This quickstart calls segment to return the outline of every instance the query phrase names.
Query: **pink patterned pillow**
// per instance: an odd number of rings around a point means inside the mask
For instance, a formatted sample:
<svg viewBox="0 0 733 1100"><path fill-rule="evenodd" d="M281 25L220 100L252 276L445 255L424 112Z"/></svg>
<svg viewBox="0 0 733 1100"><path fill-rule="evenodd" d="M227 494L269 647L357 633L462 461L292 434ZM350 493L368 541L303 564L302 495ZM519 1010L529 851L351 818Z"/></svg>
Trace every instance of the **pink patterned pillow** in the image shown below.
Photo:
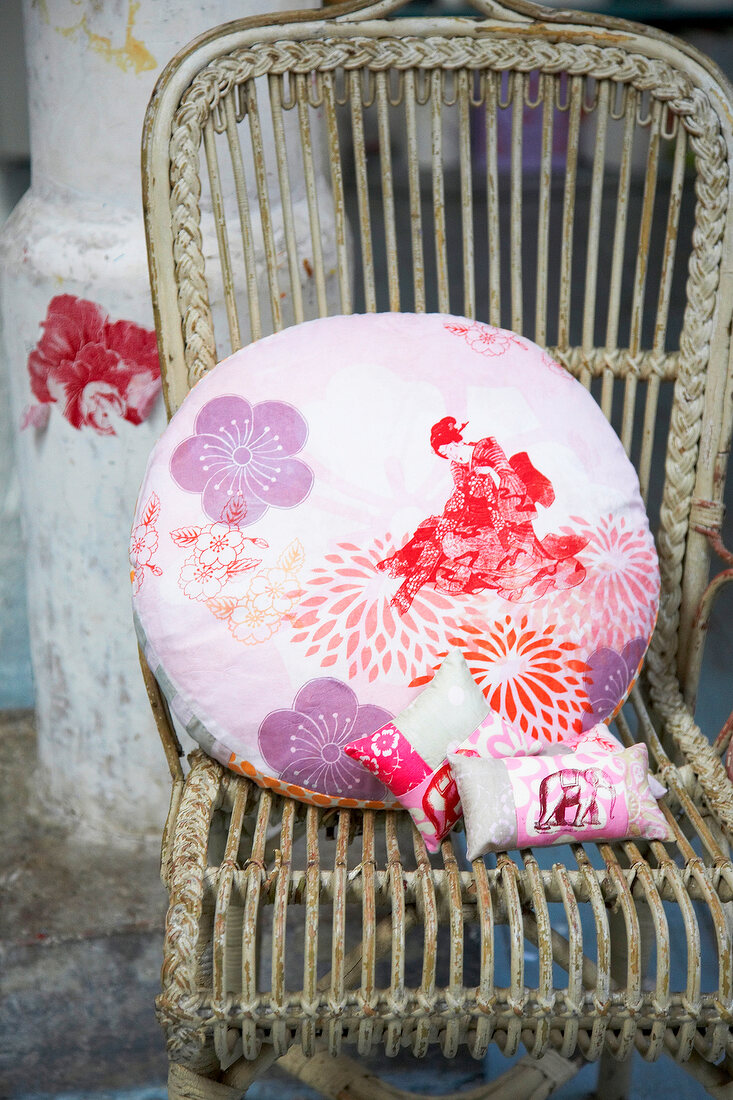
<svg viewBox="0 0 733 1100"><path fill-rule="evenodd" d="M446 757L434 768L427 762L400 731L401 715L370 736L345 746L345 752L363 765L378 778L410 813L429 851L437 851L441 842L462 816L459 794ZM491 711L470 735L460 743L446 738L445 750L472 756L484 755L507 756L527 751L538 752L542 746Z"/></svg>
<svg viewBox="0 0 733 1100"><path fill-rule="evenodd" d="M348 744L343 748L346 754L361 764L376 777L397 797L410 790L431 773L431 767L411 744L393 721L386 724L369 736Z"/></svg>
<svg viewBox="0 0 733 1100"><path fill-rule="evenodd" d="M322 318L255 341L212 369L190 392L151 453L133 524L130 559L135 625L141 646L179 725L222 764L281 794L324 806L384 807L390 794L342 748L403 713L452 646L461 650L488 708L545 747L604 720L620 705L637 673L655 621L659 587L656 554L634 468L592 395L541 349L523 337L462 317L386 313ZM425 759L433 770L444 760L446 746L433 745Z"/></svg>
<svg viewBox="0 0 733 1100"><path fill-rule="evenodd" d="M471 861L487 852L581 841L612 841L634 836L669 841L674 837L648 786L648 759L646 745L636 745L619 753L600 753L597 747L563 755L490 759L450 754L449 761L464 809L468 856Z"/></svg>
<svg viewBox="0 0 733 1100"><path fill-rule="evenodd" d="M344 746L344 752L363 766L396 796L412 789L445 760L449 745L460 742L487 716L488 708L482 693L473 680L460 649L451 649L432 681L396 718L365 737L352 741Z"/></svg>
<svg viewBox="0 0 733 1100"><path fill-rule="evenodd" d="M449 761L452 753L462 756L498 758L538 755L545 748L561 750L559 746L544 746L520 729L492 711L462 743L448 746L448 757L432 772L424 765L425 772L415 784L406 789L397 789L384 771L378 773L381 780L410 813L429 851L437 851L441 842L463 816L459 792ZM602 724L573 738L572 749L601 759L611 751L623 751L623 747Z"/></svg>

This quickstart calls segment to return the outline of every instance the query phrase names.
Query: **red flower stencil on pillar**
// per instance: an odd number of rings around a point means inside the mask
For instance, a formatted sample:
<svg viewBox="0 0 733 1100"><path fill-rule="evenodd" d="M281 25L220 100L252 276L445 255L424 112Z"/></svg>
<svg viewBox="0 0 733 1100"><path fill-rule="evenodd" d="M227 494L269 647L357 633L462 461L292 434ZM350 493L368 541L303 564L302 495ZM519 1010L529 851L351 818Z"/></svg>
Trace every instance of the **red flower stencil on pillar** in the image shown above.
<svg viewBox="0 0 733 1100"><path fill-rule="evenodd" d="M128 321L112 322L106 312L96 303L70 295L59 295L50 301L45 319L42 323L43 334L29 356L28 365L32 393L42 405L59 404L67 420L76 428L90 427L99 434L115 435L114 420L118 417L136 425L142 423L150 414L161 387L159 362L155 333ZM24 414L22 426L44 427L44 419L37 406L31 406Z"/></svg>

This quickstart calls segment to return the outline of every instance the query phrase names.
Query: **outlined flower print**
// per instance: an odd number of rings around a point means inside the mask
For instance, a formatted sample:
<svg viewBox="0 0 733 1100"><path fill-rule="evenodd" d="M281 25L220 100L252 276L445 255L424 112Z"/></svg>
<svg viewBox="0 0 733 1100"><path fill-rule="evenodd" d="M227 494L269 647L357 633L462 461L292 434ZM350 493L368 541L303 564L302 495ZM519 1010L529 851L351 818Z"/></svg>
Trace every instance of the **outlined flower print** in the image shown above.
<svg viewBox="0 0 733 1100"><path fill-rule="evenodd" d="M139 592L144 580L146 569L157 576L162 576L162 571L152 560L159 543L159 536L156 524L160 514L161 506L158 494L152 491L141 514L140 520L133 530L131 536L129 554L132 568L131 575L134 596Z"/></svg>
<svg viewBox="0 0 733 1100"><path fill-rule="evenodd" d="M210 519L218 522L232 502L238 503L241 513L240 526L247 526L261 519L270 507L293 508L306 499L312 488L313 472L302 460L292 457L305 446L308 430L304 417L293 406L281 401L266 401L253 406L244 398L234 395L222 395L207 402L197 414L193 434L179 444L174 451L170 463L172 478L185 491L200 493L203 510Z"/></svg>
<svg viewBox="0 0 733 1100"><path fill-rule="evenodd" d="M245 536L239 528L221 523L214 523L202 527L194 526L178 529L171 532L171 538L176 545L192 552L184 562L179 573L178 585L187 597L192 600L205 602L219 595L226 583L234 577L257 567L263 559L252 557L252 548L268 548L265 540Z"/></svg>
<svg viewBox="0 0 733 1100"><path fill-rule="evenodd" d="M420 675L436 660L441 649L447 649L448 636L456 632L456 619L464 605L458 599L427 588L416 594L408 612L399 616L391 604L398 582L377 568L379 562L395 550L391 535L387 534L364 549L350 543L338 543L333 553L324 556L328 566L315 568L304 584L304 595L293 623L293 642L306 646L306 657L317 656L322 667L330 667L338 662L347 667L350 679L364 672L369 682L390 674L401 681Z"/></svg>
<svg viewBox="0 0 733 1100"><path fill-rule="evenodd" d="M638 637L627 643L620 652L604 647L598 649L588 657L584 680L591 710L583 716L583 730L587 730L609 718L616 713L638 674L639 668L647 647L646 638Z"/></svg>
<svg viewBox="0 0 733 1100"><path fill-rule="evenodd" d="M544 366L552 373L566 381L572 379L573 375L564 366L554 359L544 350L541 355L541 360Z"/></svg>
<svg viewBox="0 0 733 1100"><path fill-rule="evenodd" d="M368 736L391 719L392 715L383 708L371 704L361 705L352 689L336 678L325 677L309 681L297 693L291 709L270 712L261 723L258 734L259 748L266 762L283 781L330 795L380 801L389 800L390 796L385 787L368 771L343 751L345 745L355 739Z"/></svg>
<svg viewBox="0 0 733 1100"><path fill-rule="evenodd" d="M207 604L216 617L226 622L235 640L247 645L256 645L266 641L278 631L283 623L292 619L293 611L302 592L297 578L306 556L301 543L297 539L289 544L277 560L277 565L257 572L242 595L209 600Z"/></svg>
<svg viewBox="0 0 733 1100"><path fill-rule="evenodd" d="M488 357L500 356L506 353L512 345L525 348L523 343L514 333L479 322L451 322L444 325L446 330L464 339L468 346L478 353Z"/></svg>
<svg viewBox="0 0 733 1100"><path fill-rule="evenodd" d="M538 629L529 627L527 615L517 620L509 615L483 630L468 624L462 626L463 637L451 639L451 644L460 646L470 670L492 709L508 722L517 724L521 730L532 738L550 742L561 740L566 734L581 732L584 715L590 711L584 676L588 666L577 657L578 647L572 641L559 641L553 626ZM420 678L410 686L420 686L427 678Z"/></svg>
<svg viewBox="0 0 733 1100"><path fill-rule="evenodd" d="M159 361L155 333L128 321L111 322L106 312L96 303L70 295L59 295L50 300L45 320L42 322L43 334L29 356L28 367L32 393L42 405L58 403L68 421L74 428L90 427L99 434L115 435L114 420L118 417L138 426L148 417L161 388ZM42 417L31 407L24 416L23 426L42 426Z"/></svg>

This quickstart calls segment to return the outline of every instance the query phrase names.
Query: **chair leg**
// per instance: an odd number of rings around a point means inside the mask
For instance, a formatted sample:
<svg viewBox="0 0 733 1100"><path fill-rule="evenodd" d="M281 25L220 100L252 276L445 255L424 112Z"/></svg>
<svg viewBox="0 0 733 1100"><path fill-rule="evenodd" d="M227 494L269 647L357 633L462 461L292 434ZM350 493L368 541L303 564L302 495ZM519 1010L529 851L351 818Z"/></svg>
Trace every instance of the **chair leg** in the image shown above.
<svg viewBox="0 0 733 1100"><path fill-rule="evenodd" d="M181 1064L171 1062L169 1066L168 1087L168 1094L169 1100L241 1100L244 1094L242 1089L230 1087L193 1071Z"/></svg>
<svg viewBox="0 0 733 1100"><path fill-rule="evenodd" d="M631 1095L632 1062L631 1058L621 1062L615 1060L609 1052L604 1051L599 1061L598 1081L595 1094L596 1100L627 1100Z"/></svg>

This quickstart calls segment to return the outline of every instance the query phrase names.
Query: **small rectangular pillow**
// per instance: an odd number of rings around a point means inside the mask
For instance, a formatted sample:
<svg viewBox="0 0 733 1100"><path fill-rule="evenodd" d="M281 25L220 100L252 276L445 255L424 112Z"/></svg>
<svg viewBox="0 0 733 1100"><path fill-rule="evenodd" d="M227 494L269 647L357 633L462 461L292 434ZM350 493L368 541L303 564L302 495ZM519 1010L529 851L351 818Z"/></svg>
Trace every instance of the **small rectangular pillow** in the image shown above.
<svg viewBox="0 0 733 1100"><path fill-rule="evenodd" d="M583 841L610 841L633 837L671 841L673 834L649 789L647 748L640 744L623 751L602 753L592 747L587 761L582 750L560 755L527 756L499 759L470 756L457 752L449 754L449 762L464 812L469 860L491 851Z"/></svg>
<svg viewBox="0 0 733 1100"><path fill-rule="evenodd" d="M624 745L615 737L604 723L599 723L585 731L571 735L565 740L545 749L545 755L568 753L583 754L582 758L592 764L599 755L602 759L606 753L616 753L625 751ZM650 791L654 799L659 799L667 793L667 788L662 784L649 772L647 777Z"/></svg>
<svg viewBox="0 0 733 1100"><path fill-rule="evenodd" d="M381 769L380 778L410 813L429 851L437 851L444 838L461 818L462 812L458 791L448 761L445 757L437 768L431 770L424 761L420 775L414 766L415 781L406 787L402 786L397 775L387 779L386 769ZM492 710L468 737L453 748L449 745L449 750L461 755L476 756L492 753L508 755L524 742L524 735Z"/></svg>
<svg viewBox="0 0 733 1100"><path fill-rule="evenodd" d="M394 724L412 746L433 769L439 767L445 758L449 743L463 741L482 721L489 713L489 707L481 690L473 678L461 650L454 647L449 652L431 681L419 694L394 720Z"/></svg>
<svg viewBox="0 0 733 1100"><path fill-rule="evenodd" d="M369 735L344 746L344 751L363 765L397 796L417 785L430 773L444 763L449 745L461 742L476 729L489 712L488 704L472 676L461 651L455 647L450 652L429 684L396 718Z"/></svg>

